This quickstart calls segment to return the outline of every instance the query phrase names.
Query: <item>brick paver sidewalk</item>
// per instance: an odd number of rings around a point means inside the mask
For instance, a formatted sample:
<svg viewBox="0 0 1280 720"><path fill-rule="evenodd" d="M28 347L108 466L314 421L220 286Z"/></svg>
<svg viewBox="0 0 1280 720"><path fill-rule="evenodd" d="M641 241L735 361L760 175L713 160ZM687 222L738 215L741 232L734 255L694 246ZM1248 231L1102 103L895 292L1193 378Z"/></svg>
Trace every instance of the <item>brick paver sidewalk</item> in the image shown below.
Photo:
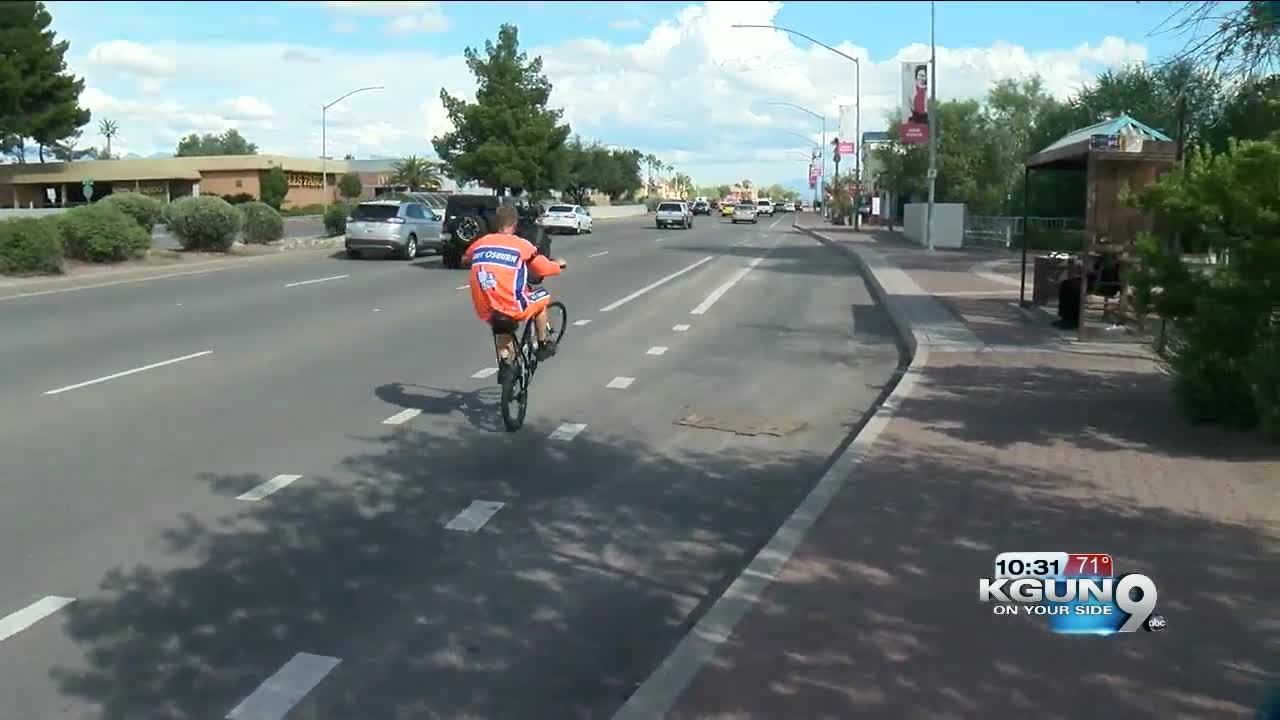
<svg viewBox="0 0 1280 720"><path fill-rule="evenodd" d="M1140 352L1110 352L1075 345L1009 305L1017 290L999 253L929 252L884 237L828 232L826 241L863 255L899 314L915 323L920 363L916 382L869 451L770 585L680 697L670 718L929 718L1249 718L1280 687L1280 450L1242 434L1188 426L1177 418L1165 375ZM1167 631L1101 638L1051 635L1042 618L998 618L977 602L977 579L989 573L996 553L1014 551L1113 552L1118 570L1147 572L1160 588L1159 611L1170 620Z"/></svg>

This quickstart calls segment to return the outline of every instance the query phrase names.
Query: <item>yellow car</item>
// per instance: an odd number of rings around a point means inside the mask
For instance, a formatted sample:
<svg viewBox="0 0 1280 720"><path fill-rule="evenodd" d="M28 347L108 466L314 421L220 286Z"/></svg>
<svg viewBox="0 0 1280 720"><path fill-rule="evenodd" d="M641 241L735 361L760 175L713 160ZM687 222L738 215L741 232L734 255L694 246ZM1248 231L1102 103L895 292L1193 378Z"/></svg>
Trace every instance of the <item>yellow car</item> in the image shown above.
<svg viewBox="0 0 1280 720"><path fill-rule="evenodd" d="M722 217L731 217L734 213L734 207L732 204L724 203L721 208Z"/></svg>

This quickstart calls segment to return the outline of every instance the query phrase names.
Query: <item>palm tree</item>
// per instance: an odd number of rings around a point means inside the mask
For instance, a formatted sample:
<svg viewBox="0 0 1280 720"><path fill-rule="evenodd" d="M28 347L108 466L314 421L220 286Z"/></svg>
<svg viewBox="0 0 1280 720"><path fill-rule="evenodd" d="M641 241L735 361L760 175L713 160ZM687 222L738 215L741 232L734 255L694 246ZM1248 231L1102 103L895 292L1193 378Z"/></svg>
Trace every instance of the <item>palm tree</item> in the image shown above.
<svg viewBox="0 0 1280 720"><path fill-rule="evenodd" d="M752 187L752 183L749 179L745 179L740 182L739 186L745 189L749 189Z"/></svg>
<svg viewBox="0 0 1280 720"><path fill-rule="evenodd" d="M645 155L643 159L646 165L648 181L646 186L648 194L655 192L654 178L653 178L655 170L660 164L660 160L653 153Z"/></svg>
<svg viewBox="0 0 1280 720"><path fill-rule="evenodd" d="M408 186L411 191L432 190L439 190L441 183L441 178L438 166L423 158L419 158L415 154L394 162L392 184Z"/></svg>
<svg viewBox="0 0 1280 720"><path fill-rule="evenodd" d="M106 151L107 159L112 158L112 141L114 137L118 135L118 122L103 118L99 125L99 133L106 138Z"/></svg>

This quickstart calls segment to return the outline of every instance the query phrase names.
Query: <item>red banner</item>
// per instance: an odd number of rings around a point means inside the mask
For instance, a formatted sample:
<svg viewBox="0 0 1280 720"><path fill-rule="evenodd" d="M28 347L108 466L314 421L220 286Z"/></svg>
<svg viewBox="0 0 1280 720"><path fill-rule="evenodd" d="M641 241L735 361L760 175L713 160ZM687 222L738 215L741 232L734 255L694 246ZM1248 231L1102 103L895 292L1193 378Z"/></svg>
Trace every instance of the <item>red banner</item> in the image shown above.
<svg viewBox="0 0 1280 720"><path fill-rule="evenodd" d="M903 123L900 127L900 141L905 144L922 144L928 142L929 138L929 129L927 124L907 123Z"/></svg>
<svg viewBox="0 0 1280 720"><path fill-rule="evenodd" d="M854 143L846 141L841 141L838 145L838 151L840 155L846 157L854 154Z"/></svg>

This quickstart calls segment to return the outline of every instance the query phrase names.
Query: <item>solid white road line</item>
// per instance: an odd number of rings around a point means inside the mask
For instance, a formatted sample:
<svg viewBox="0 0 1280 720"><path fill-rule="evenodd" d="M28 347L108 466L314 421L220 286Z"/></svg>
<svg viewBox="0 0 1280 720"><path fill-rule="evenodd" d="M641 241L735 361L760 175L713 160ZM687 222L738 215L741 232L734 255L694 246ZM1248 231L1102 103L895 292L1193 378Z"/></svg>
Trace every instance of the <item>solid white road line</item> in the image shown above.
<svg viewBox="0 0 1280 720"><path fill-rule="evenodd" d="M634 378L618 376L609 382L605 387L612 389L626 389L634 382Z"/></svg>
<svg viewBox="0 0 1280 720"><path fill-rule="evenodd" d="M605 250L607 251L604 251L589 255L588 258L592 258L601 256L606 254L610 251Z"/></svg>
<svg viewBox="0 0 1280 720"><path fill-rule="evenodd" d="M585 429L588 425L577 423L562 423L557 429L550 434L549 440L570 441Z"/></svg>
<svg viewBox="0 0 1280 720"><path fill-rule="evenodd" d="M0 296L0 301L22 298L66 293L121 285L142 283L157 280L206 274L234 268L243 265L237 264L231 266L154 275L140 278L125 279L72 287L20 293L9 295ZM221 260L209 262L227 262Z"/></svg>
<svg viewBox="0 0 1280 720"><path fill-rule="evenodd" d="M467 285L462 285L464 286L459 286L454 289L456 290L465 290L469 288L471 286Z"/></svg>
<svg viewBox="0 0 1280 720"><path fill-rule="evenodd" d="M600 309L600 312L609 312L678 277L689 272L706 263L714 259L714 256L708 256L689 266L667 276L633 293Z"/></svg>
<svg viewBox="0 0 1280 720"><path fill-rule="evenodd" d="M253 502L261 500L271 495L296 481L302 477L301 475L288 474L277 476L240 495L235 499Z"/></svg>
<svg viewBox="0 0 1280 720"><path fill-rule="evenodd" d="M0 642L15 635L74 601L73 597L47 596L26 607L0 619Z"/></svg>
<svg viewBox="0 0 1280 720"><path fill-rule="evenodd" d="M763 256L754 259L745 267L723 284L711 292L704 301L692 310L690 314L695 315L700 315L704 314L734 285L745 277L750 271L764 260Z"/></svg>
<svg viewBox="0 0 1280 720"><path fill-rule="evenodd" d="M478 501L472 501L470 506L453 518L445 527L446 529L464 532L475 532L481 528L503 507L504 503L493 501Z"/></svg>
<svg viewBox="0 0 1280 720"><path fill-rule="evenodd" d="M293 707L315 687L341 662L338 658L302 653L297 653L274 674L265 681L226 716L226 720L283 720Z"/></svg>
<svg viewBox="0 0 1280 720"><path fill-rule="evenodd" d="M212 354L212 350L207 350L124 371L76 384L45 392L44 395L54 395L104 382L153 369Z"/></svg>
<svg viewBox="0 0 1280 720"><path fill-rule="evenodd" d="M490 377L498 372L498 367L490 367L478 371L471 376L473 378L481 379Z"/></svg>
<svg viewBox="0 0 1280 720"><path fill-rule="evenodd" d="M655 346L650 348L647 352L648 355L652 355L659 356L664 354L669 349L664 346Z"/></svg>
<svg viewBox="0 0 1280 720"><path fill-rule="evenodd" d="M286 288L308 285L323 282L340 279L344 279L351 276L348 274L341 275L290 283L285 285Z"/></svg>
<svg viewBox="0 0 1280 720"><path fill-rule="evenodd" d="M578 326L584 326L591 323L591 319L581 319L574 322L573 325Z"/></svg>
<svg viewBox="0 0 1280 720"><path fill-rule="evenodd" d="M412 419L421 413L421 409L406 409L384 420L382 424L391 425L397 425L402 424Z"/></svg>
<svg viewBox="0 0 1280 720"><path fill-rule="evenodd" d="M672 330L676 332L685 332L689 330L691 326L687 324L677 324L672 327Z"/></svg>

